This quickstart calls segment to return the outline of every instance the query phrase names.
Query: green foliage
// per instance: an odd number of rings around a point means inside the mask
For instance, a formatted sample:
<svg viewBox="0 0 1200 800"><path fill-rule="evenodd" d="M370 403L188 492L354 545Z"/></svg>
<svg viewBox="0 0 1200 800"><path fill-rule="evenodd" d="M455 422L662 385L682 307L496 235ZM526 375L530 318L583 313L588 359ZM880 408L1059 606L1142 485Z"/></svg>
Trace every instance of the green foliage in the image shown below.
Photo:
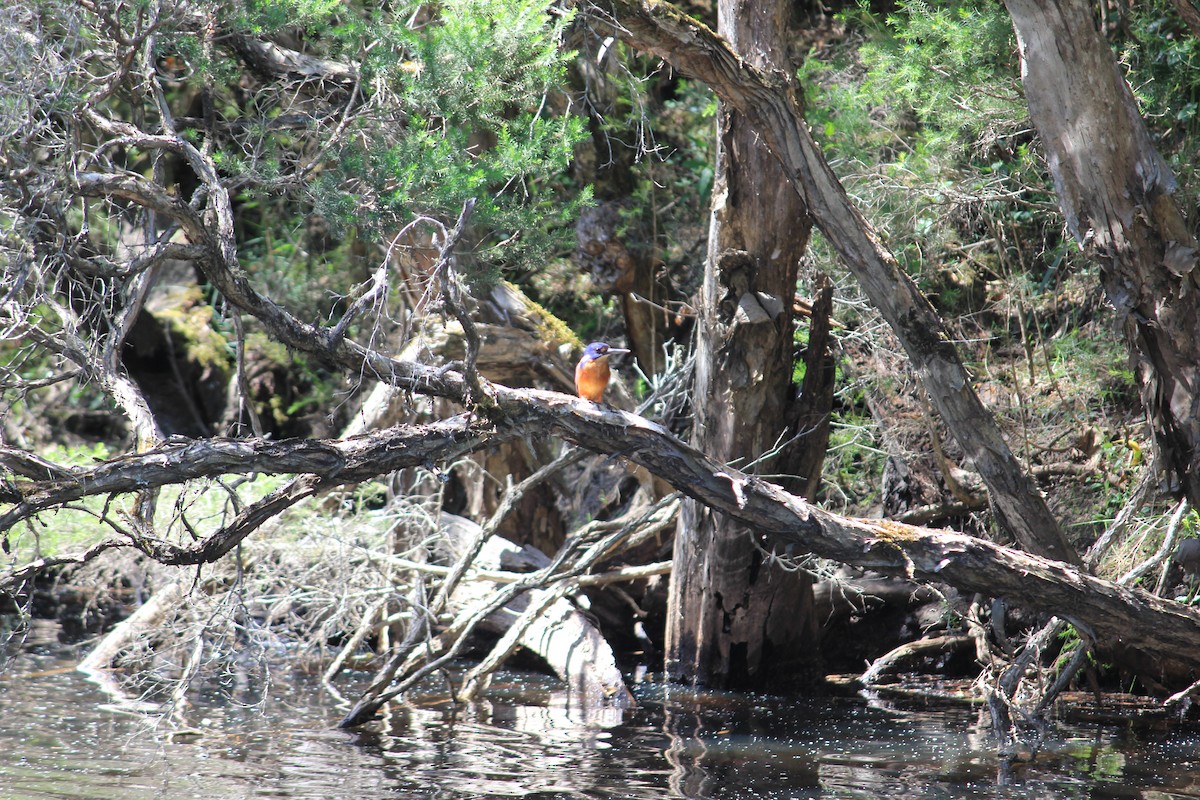
<svg viewBox="0 0 1200 800"><path fill-rule="evenodd" d="M1163 129L1184 125L1178 132L1194 135L1197 112L1200 107L1200 43L1182 24L1175 12L1174 4L1163 0L1139 4L1137 15L1131 15L1129 35L1120 41L1120 61L1125 67L1144 115Z"/></svg>
<svg viewBox="0 0 1200 800"><path fill-rule="evenodd" d="M1061 226L1056 223L1050 181L1031 142L1030 127L1023 101L1011 23L1001 4L974 0L962 1L901 2L885 19L874 15L865 2L841 18L865 42L826 64L810 58L799 72L808 94L808 118L849 189L878 228L888 232L888 245L905 268L944 309L958 314L977 309L983 296L954 274L965 245L992 238L1001 248L1006 235L1018 239L1038 257L1023 260L1022 268L1035 271L1039 279L1046 271L1045 261L1062 256ZM997 276L987 268L997 262L975 252L969 280L981 282Z"/></svg>
<svg viewBox="0 0 1200 800"><path fill-rule="evenodd" d="M901 2L881 27L863 4L854 15L872 35L858 53L866 72L860 89L867 108L908 141L913 154L967 151L1001 133L1011 134L1024 117L1011 23L1001 4L988 2L926 2L912 0Z"/></svg>
<svg viewBox="0 0 1200 800"><path fill-rule="evenodd" d="M1121 402L1133 405L1137 394L1136 379L1122 344L1116 337L1095 337L1091 332L1074 329L1060 333L1048 342L1050 376L1067 395L1087 398L1094 411L1104 405Z"/></svg>
<svg viewBox="0 0 1200 800"><path fill-rule="evenodd" d="M296 27L315 31L317 26L327 21L335 12L344 5L340 0L246 0L239 23L255 34L265 34L279 31L285 28Z"/></svg>
<svg viewBox="0 0 1200 800"><path fill-rule="evenodd" d="M1128 17L1128 30L1116 30L1114 45L1147 125L1157 138L1156 146L1168 161L1180 187L1180 205L1185 208L1194 207L1200 188L1200 167L1195 156L1200 140L1200 42L1179 17L1174 4L1168 0L1152 0L1138 5Z"/></svg>
<svg viewBox="0 0 1200 800"><path fill-rule="evenodd" d="M810 326L803 324L798 324L793 331L793 344L797 352L801 352L808 345L810 330ZM796 358L793 362L792 383L799 387L802 383L806 372L806 365L803 358Z"/></svg>
<svg viewBox="0 0 1200 800"><path fill-rule="evenodd" d="M427 11L427 3L402 3L388 17L365 21L365 34L375 41L363 60L363 83L380 115L363 115L357 121L363 135L350 137L331 157L330 166L315 189L316 208L329 219L344 226L355 225L381 236L418 216L429 216L452 224L467 199L477 200L473 220L480 271L470 278L494 278L496 265L520 266L538 262L563 243L578 207L589 200L588 192L565 193L557 182L585 131L575 115L555 112L569 54L560 49L561 33L569 18L547 16L543 3L502 0L450 0L439 5L437 18L419 26L406 23Z"/></svg>
<svg viewBox="0 0 1200 800"><path fill-rule="evenodd" d="M232 31L259 38L279 37L311 58L352 65L357 72L356 101L350 108L320 98L297 105L295 87L263 81L246 94L238 88L243 68L228 50L208 45L189 27L165 28L157 38L160 56L178 60L182 85L207 82L218 118L238 122L232 137L213 150L213 160L224 175L238 179L238 234L241 260L260 286L304 316L320 314L330 295L345 295L369 270L344 245L356 239L386 241L410 221L425 216L450 227L469 198L477 202L464 247L475 252L460 263L470 280L486 283L498 277L500 269L530 269L545 262L570 239L573 217L590 199L589 189L566 186L561 179L584 132L582 122L564 106L562 90L571 53L561 49L561 36L571 16L547 14L545 4L528 0L452 0L434 5L408 0L378 10L327 0L233 0L220 11ZM309 233L315 218L326 228L328 242L317 246ZM334 141L324 137L345 114L345 132ZM312 162L308 176L296 181L295 167ZM297 127L298 111L311 120Z"/></svg>

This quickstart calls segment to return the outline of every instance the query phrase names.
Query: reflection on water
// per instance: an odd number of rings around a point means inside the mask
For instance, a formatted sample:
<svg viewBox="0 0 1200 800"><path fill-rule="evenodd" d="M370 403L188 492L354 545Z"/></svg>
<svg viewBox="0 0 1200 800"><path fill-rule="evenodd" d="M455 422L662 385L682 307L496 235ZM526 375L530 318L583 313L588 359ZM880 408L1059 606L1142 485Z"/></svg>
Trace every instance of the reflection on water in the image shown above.
<svg viewBox="0 0 1200 800"><path fill-rule="evenodd" d="M686 691L654 685L639 687L639 709L583 715L549 679L521 676L495 682L486 701L454 708L430 694L394 711L367 731L352 733L332 728L343 713L314 681L303 678L275 679L264 708L246 708L226 701L196 702L189 720L203 735L173 739L165 727L154 729L140 719L103 709L104 695L71 669L76 653L56 644L51 631L10 663L0 685L0 800L99 798L173 800L177 798L557 798L978 798L1200 798L1200 734L1194 730L1119 729L1111 727L1064 727L1032 763L1003 770L997 762L984 718L974 711L909 711L848 698L814 701Z"/></svg>

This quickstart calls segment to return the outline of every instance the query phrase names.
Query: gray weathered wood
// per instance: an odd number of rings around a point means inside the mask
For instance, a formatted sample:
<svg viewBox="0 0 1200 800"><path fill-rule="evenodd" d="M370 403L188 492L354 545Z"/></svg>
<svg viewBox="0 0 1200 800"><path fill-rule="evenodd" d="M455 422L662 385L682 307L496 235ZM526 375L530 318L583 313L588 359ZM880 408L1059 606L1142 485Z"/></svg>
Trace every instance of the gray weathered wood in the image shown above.
<svg viewBox="0 0 1200 800"><path fill-rule="evenodd" d="M498 634L506 635L531 607L540 612L515 634L514 642L537 654L580 697L582 707L594 707L607 704L628 707L634 704L617 664L615 654L596 626L565 597L552 596L547 589L531 589L486 618L480 627ZM472 560L466 578L451 595L451 608L456 614L472 607L488 604L496 585L478 576L481 571L511 568L515 561L530 570L545 568L552 560L536 548L519 546L495 535L486 541ZM441 523L456 558L479 531L479 525L465 518L443 513ZM483 676L472 674L467 677L467 684L475 684Z"/></svg>
<svg viewBox="0 0 1200 800"><path fill-rule="evenodd" d="M1033 120L1040 133L1060 204L1072 234L1099 266L1106 295L1120 317L1127 346L1141 382L1141 397L1155 436L1159 466L1172 477L1194 506L1200 504L1200 275L1197 258L1198 245L1175 198L1175 178L1157 150L1109 46L1094 26L1091 4L1082 0L1006 0L1021 51L1023 84Z"/></svg>
<svg viewBox="0 0 1200 800"><path fill-rule="evenodd" d="M792 300L811 225L802 199L791 185L778 160L757 142L757 134L740 113L723 104L718 121L718 148L705 275L700 294L693 400L693 445L720 461L758 464L749 471L780 472L785 449L779 445L796 439L791 422L794 317ZM685 504L676 531L666 639L666 670L674 680L716 687L806 685L824 679L819 664L819 632L813 612L812 580L805 572L785 570L767 560L748 526L694 501ZM781 0L720 0L718 13L722 32L747 60L763 67L786 64L785 37L789 5Z"/></svg>

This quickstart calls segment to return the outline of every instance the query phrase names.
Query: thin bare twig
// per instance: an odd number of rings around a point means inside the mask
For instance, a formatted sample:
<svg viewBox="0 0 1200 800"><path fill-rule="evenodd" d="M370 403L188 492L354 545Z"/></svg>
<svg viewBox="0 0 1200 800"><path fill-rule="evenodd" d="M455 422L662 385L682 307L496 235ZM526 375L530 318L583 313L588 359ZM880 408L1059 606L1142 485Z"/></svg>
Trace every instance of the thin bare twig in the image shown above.
<svg viewBox="0 0 1200 800"><path fill-rule="evenodd" d="M1159 548L1153 555L1121 576L1117 581L1120 585L1126 586L1132 584L1144 575L1167 559L1173 551L1180 527L1189 505L1186 497L1179 501L1168 525L1167 531Z"/></svg>
<svg viewBox="0 0 1200 800"><path fill-rule="evenodd" d="M442 612L459 581L472 564L489 538L495 534L501 524L530 490L583 457L587 452L567 447L555 460L545 465L506 492L499 506L460 555L441 586L431 605L432 614L436 616Z"/></svg>
<svg viewBox="0 0 1200 800"><path fill-rule="evenodd" d="M458 278L454 266L456 259L455 249L465 233L476 202L474 198L469 198L464 204L456 225L443 240L438 261L434 274L440 286L445 307L462 325L466 347L466 355L463 374L469 388L469 401L476 405L486 406L493 404L481 381L477 367L477 363L481 344L479 335L473 320L463 303Z"/></svg>

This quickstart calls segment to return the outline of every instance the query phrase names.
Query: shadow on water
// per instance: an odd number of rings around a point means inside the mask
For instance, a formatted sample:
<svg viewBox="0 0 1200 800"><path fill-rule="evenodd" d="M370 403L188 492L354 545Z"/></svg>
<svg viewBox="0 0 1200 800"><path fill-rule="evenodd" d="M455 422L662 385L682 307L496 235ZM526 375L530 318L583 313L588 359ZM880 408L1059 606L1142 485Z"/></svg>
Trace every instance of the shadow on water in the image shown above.
<svg viewBox="0 0 1200 800"><path fill-rule="evenodd" d="M176 798L594 798L1090 798L1200 798L1200 735L1195 730L1062 725L1033 762L1006 769L996 759L984 715L967 709L915 710L854 698L812 700L686 691L651 683L637 687L639 709L582 714L547 677L511 674L496 680L485 701L453 708L433 694L418 695L363 732L344 732L333 727L343 712L311 677L275 676L262 707L246 707L225 699L198 698L188 718L201 734L174 739L167 728L105 708L105 695L72 670L77 653L57 643L54 630L41 629L9 665L0 683L0 799L97 798L172 800Z"/></svg>

